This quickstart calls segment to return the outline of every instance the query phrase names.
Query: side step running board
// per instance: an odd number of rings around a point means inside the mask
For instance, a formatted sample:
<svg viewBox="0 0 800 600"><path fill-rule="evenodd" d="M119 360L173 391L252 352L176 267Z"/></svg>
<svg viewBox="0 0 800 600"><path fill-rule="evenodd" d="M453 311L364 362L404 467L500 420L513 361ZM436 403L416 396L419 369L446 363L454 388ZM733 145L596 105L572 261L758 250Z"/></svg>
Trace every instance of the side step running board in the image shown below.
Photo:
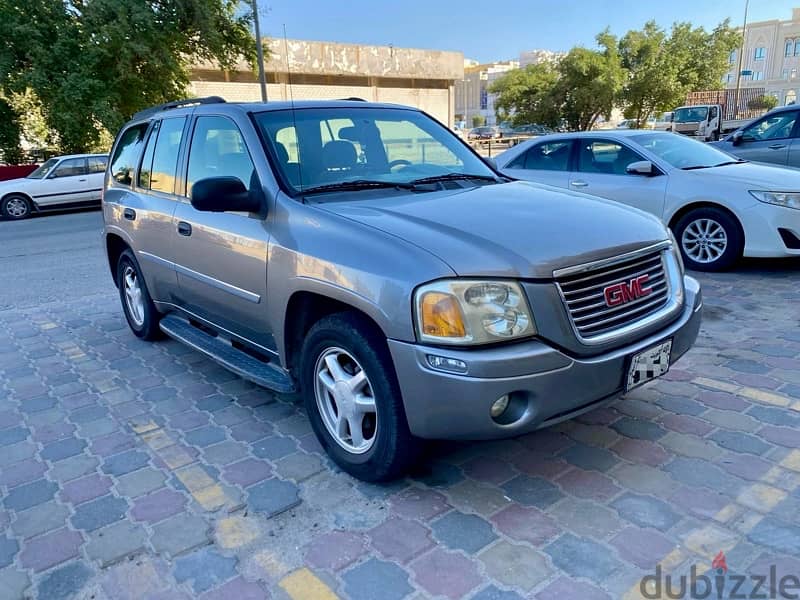
<svg viewBox="0 0 800 600"><path fill-rule="evenodd" d="M174 315L167 315L160 320L160 328L164 333L200 352L238 375L259 385L277 392L289 394L295 392L295 387L288 373L283 369L270 363L260 361L244 352L240 351L218 338L212 336L193 326L183 319Z"/></svg>

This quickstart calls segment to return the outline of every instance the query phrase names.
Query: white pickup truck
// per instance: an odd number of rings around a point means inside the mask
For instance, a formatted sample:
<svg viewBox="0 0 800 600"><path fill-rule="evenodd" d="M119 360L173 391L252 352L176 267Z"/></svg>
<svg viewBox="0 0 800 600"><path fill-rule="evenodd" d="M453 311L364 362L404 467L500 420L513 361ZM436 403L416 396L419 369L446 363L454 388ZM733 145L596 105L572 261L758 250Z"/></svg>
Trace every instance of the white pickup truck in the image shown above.
<svg viewBox="0 0 800 600"><path fill-rule="evenodd" d="M674 109L672 117L672 125L667 130L686 135L698 137L706 141L717 141L725 134L729 133L748 123L752 119L723 120L723 111L721 106L717 104L699 104L701 105L684 106Z"/></svg>

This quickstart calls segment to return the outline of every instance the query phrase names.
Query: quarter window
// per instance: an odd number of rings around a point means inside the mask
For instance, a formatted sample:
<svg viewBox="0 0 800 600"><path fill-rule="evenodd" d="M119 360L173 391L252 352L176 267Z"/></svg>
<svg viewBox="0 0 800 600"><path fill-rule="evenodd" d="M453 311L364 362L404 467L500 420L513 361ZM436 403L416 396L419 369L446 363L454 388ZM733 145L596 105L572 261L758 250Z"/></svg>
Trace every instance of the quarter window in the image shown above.
<svg viewBox="0 0 800 600"><path fill-rule="evenodd" d="M187 195L191 194L191 188L195 182L205 178L224 176L234 176L241 180L249 191L254 174L254 167L243 138L237 126L230 120L224 117L212 116L202 116L197 118L191 143L188 167L187 186Z"/></svg>
<svg viewBox="0 0 800 600"><path fill-rule="evenodd" d="M133 175L142 146L147 128L147 124L140 124L127 129L122 135L118 142L111 164L110 170L112 179L119 184L129 186L133 183Z"/></svg>
<svg viewBox="0 0 800 600"><path fill-rule="evenodd" d="M88 157L87 161L88 163L88 173L100 173L104 172L107 166L107 157L104 156L100 157Z"/></svg>
<svg viewBox="0 0 800 600"><path fill-rule="evenodd" d="M627 174L627 166L632 163L643 160L641 156L625 146L611 140L583 140L580 145L579 158L579 168L581 172L623 175Z"/></svg>
<svg viewBox="0 0 800 600"><path fill-rule="evenodd" d="M564 171L568 171L569 159L572 146L572 141L562 141L538 144L521 155L509 165L509 168L515 168L533 170Z"/></svg>
<svg viewBox="0 0 800 600"><path fill-rule="evenodd" d="M56 178L83 175L87 174L86 162L85 158L75 158L64 160L57 166L53 175Z"/></svg>

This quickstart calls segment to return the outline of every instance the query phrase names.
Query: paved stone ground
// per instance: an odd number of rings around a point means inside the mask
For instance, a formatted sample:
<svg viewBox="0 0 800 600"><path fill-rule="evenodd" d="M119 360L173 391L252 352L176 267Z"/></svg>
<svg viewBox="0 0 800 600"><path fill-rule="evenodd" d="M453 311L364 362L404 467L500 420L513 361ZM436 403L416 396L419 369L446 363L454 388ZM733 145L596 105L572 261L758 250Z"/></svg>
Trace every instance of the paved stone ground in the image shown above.
<svg viewBox="0 0 800 600"><path fill-rule="evenodd" d="M501 442L435 445L426 465L413 477L384 486L365 485L336 470L325 457L294 398L275 398L174 342L142 343L129 334L113 290L74 301L0 310L0 598L148 599L194 597L246 600L263 598L376 599L447 597L487 600L637 597L638 581L660 563L664 572L684 575L695 564L702 572L721 549L732 573L759 574L776 564L778 573L800 573L800 306L797 302L800 265L761 263L731 273L701 276L706 298L705 323L698 344L665 378L612 405L552 429Z"/></svg>

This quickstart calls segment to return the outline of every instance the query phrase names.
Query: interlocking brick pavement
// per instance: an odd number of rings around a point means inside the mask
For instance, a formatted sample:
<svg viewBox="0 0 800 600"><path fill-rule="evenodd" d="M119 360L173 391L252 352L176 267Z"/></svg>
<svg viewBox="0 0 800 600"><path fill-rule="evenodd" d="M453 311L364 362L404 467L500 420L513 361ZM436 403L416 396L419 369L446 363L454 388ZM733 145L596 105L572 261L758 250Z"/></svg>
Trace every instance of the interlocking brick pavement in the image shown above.
<svg viewBox="0 0 800 600"><path fill-rule="evenodd" d="M639 579L660 563L665 571L684 574L692 564L707 565L717 552L725 550L732 573L764 573L773 565L782 573L800 574L800 341L797 295L800 267L784 263L754 263L725 274L700 275L705 294L705 321L696 347L661 380L636 391L612 405L556 427L510 440L482 443L437 443L412 477L381 486L358 482L338 470L322 451L296 398L275 396L235 376L176 342L142 343L129 333L113 291L86 299L0 311L0 595L4 598L243 598L469 598L487 600L636 597Z"/></svg>

